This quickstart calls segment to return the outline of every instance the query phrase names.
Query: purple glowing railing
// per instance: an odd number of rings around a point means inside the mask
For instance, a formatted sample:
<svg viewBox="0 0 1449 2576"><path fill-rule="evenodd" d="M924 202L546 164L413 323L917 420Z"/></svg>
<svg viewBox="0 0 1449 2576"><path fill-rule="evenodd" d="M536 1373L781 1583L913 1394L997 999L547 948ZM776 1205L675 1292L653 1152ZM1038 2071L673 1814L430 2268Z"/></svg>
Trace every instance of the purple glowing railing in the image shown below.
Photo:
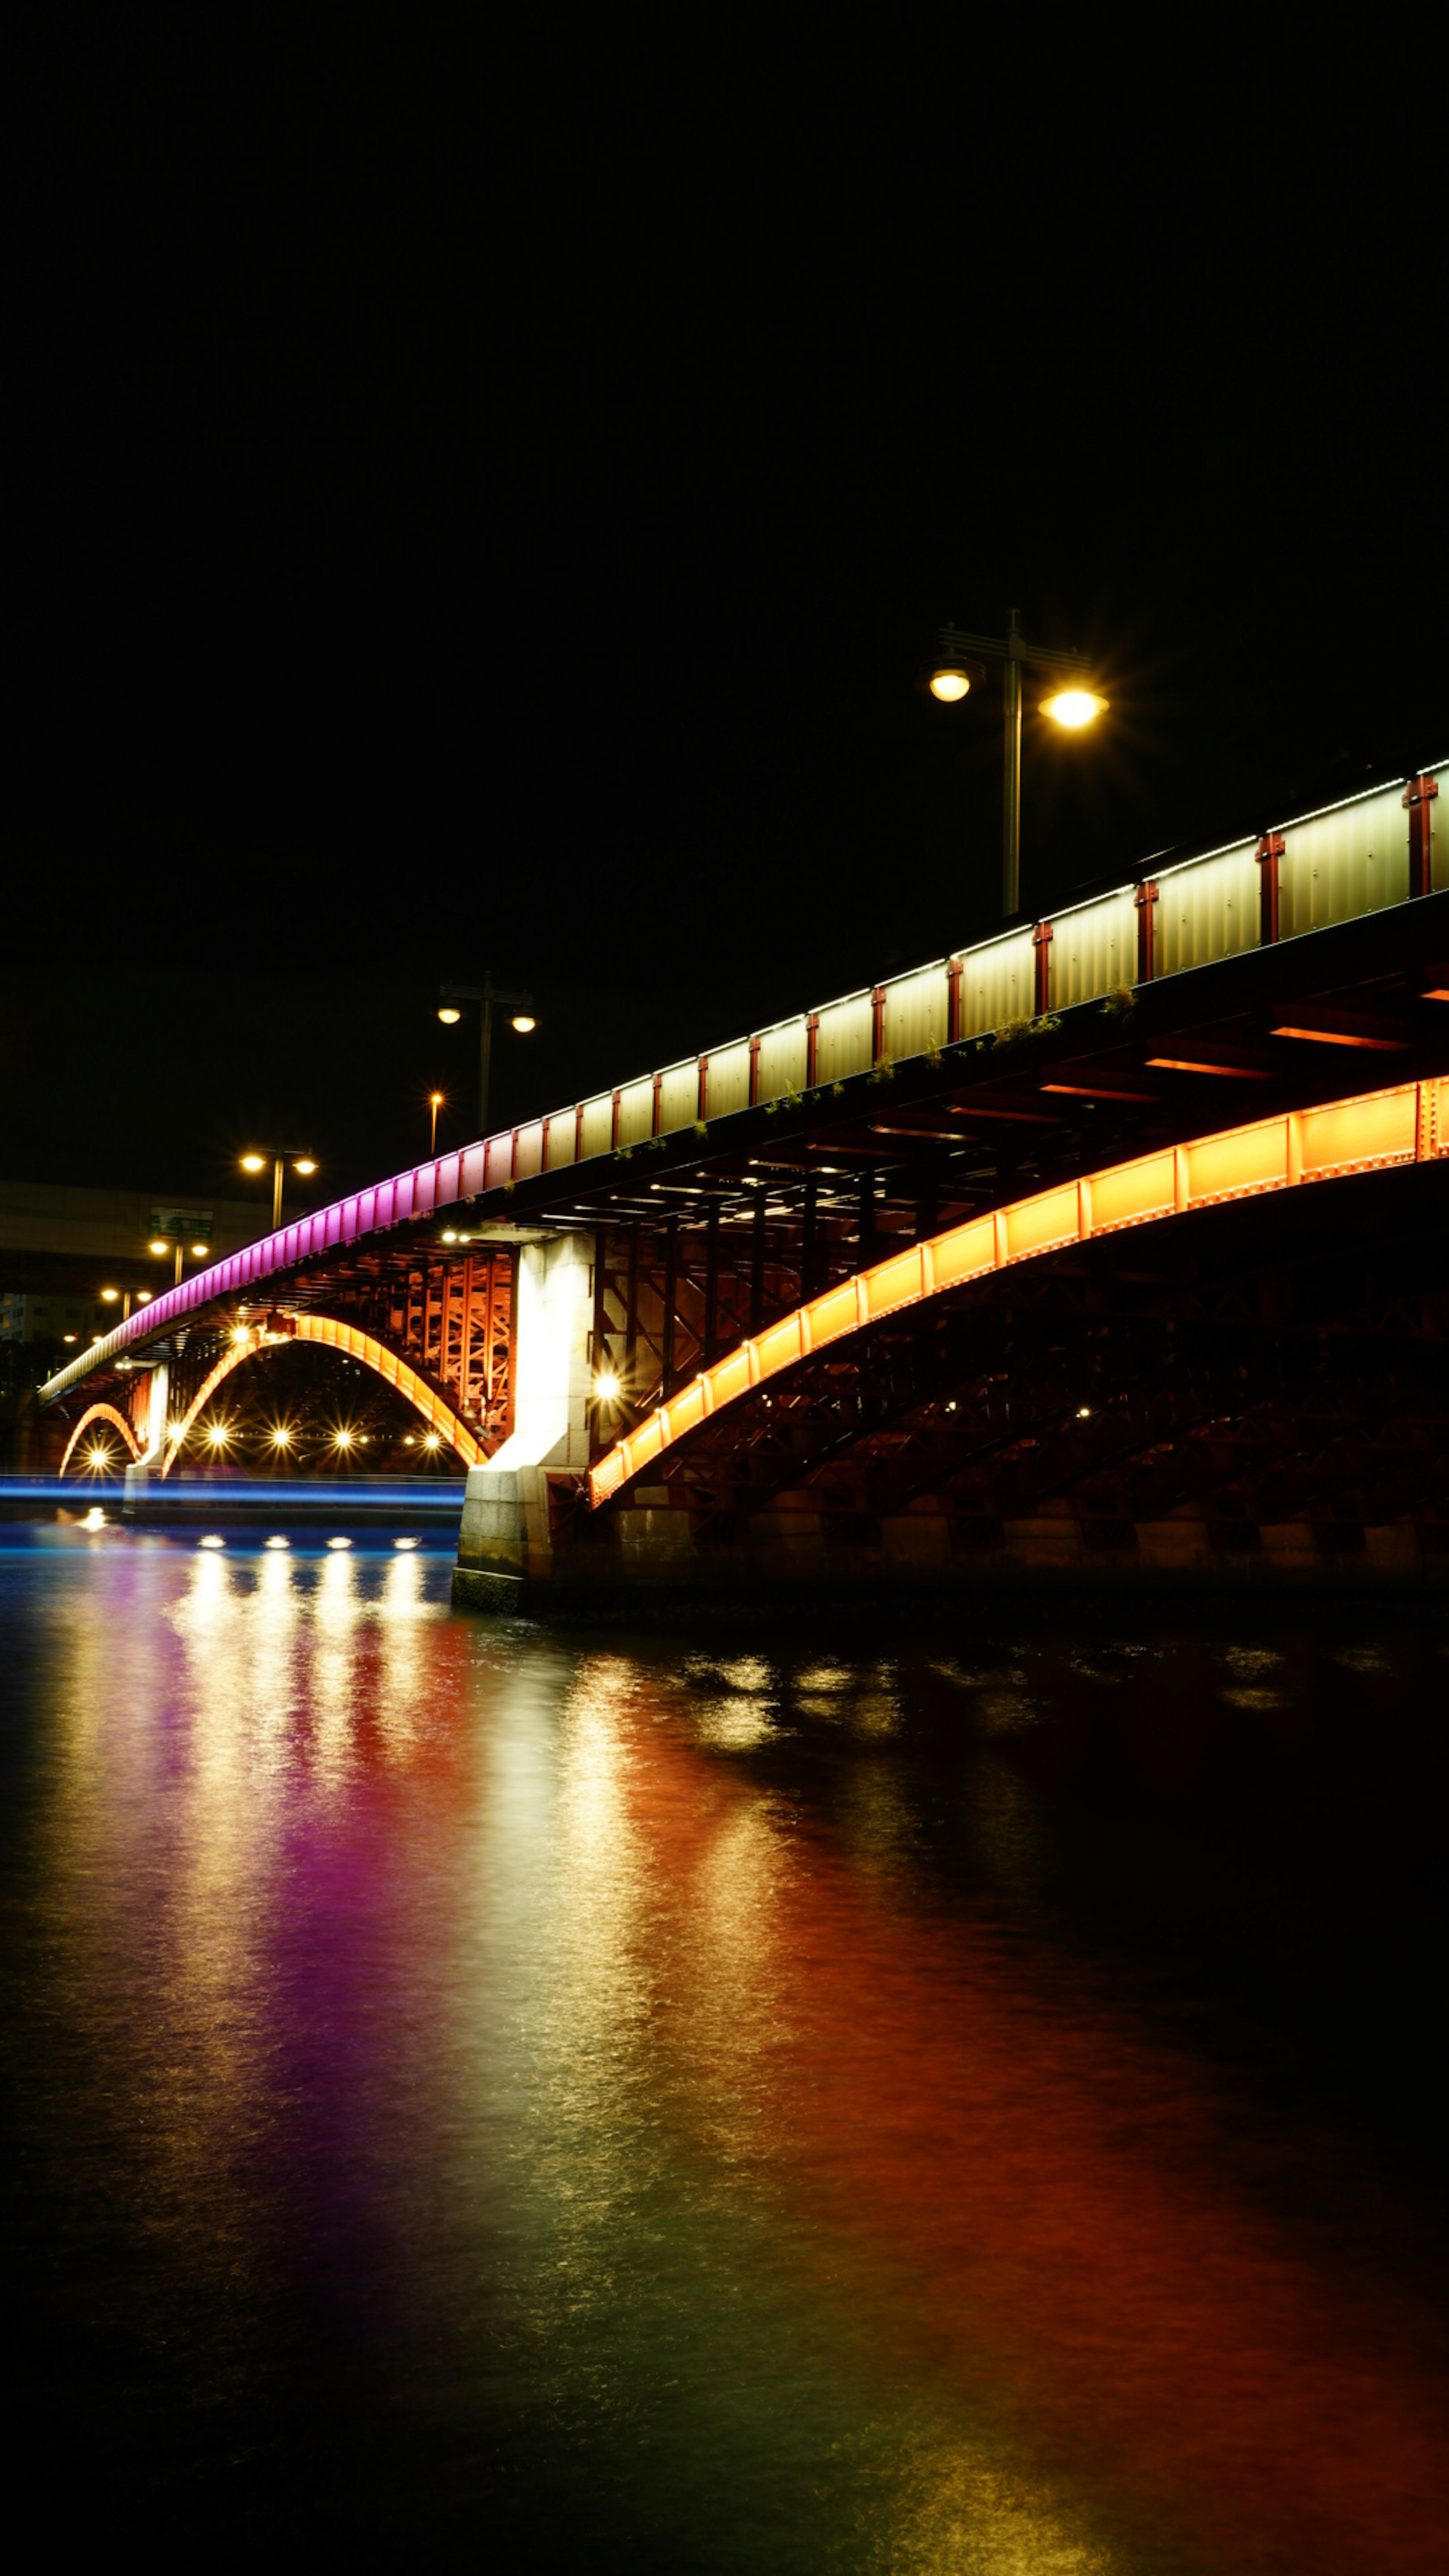
<svg viewBox="0 0 1449 2576"><path fill-rule="evenodd" d="M120 1355L131 1344L178 1323L213 1302L257 1286L338 1245L430 1215L442 1208L513 1176L498 1167L503 1160L512 1166L512 1132L437 1158L301 1218L214 1263L145 1304L44 1383L43 1394L49 1399L63 1392L88 1371Z"/></svg>

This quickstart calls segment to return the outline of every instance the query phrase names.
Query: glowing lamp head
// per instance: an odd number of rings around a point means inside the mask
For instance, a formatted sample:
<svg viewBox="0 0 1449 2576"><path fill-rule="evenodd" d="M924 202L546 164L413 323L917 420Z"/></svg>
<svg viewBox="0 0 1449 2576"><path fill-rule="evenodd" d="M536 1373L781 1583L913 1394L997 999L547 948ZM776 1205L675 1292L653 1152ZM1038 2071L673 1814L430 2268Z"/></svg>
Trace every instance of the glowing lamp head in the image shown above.
<svg viewBox="0 0 1449 2576"><path fill-rule="evenodd" d="M104 1469L109 1462L109 1451L98 1443L89 1450L88 1457L91 1468L96 1471Z"/></svg>
<svg viewBox="0 0 1449 2576"><path fill-rule="evenodd" d="M209 1444L213 1449L221 1449L226 1445L228 1434L225 1425L214 1423L208 1427L207 1436Z"/></svg>
<svg viewBox="0 0 1449 2576"><path fill-rule="evenodd" d="M1108 701L1086 688L1067 688L1042 701L1041 711L1066 730L1078 730L1089 724L1105 711Z"/></svg>
<svg viewBox="0 0 1449 2576"><path fill-rule="evenodd" d="M598 1372L594 1380L594 1392L600 1403L609 1404L617 1403L621 1390L621 1381L614 1371L606 1369Z"/></svg>
<svg viewBox="0 0 1449 2576"><path fill-rule="evenodd" d="M439 1108L444 1104L445 1095L435 1090L428 1095L430 1107Z"/></svg>
<svg viewBox="0 0 1449 2576"><path fill-rule="evenodd" d="M136 1291L136 1300L137 1304L151 1302L152 1292L142 1290Z"/></svg>
<svg viewBox="0 0 1449 2576"><path fill-rule="evenodd" d="M932 672L929 682L930 693L940 702L949 704L958 703L969 693L970 675L959 666L943 665Z"/></svg>
<svg viewBox="0 0 1449 2576"><path fill-rule="evenodd" d="M118 1302L119 1292L113 1288L104 1288L101 1292L102 1301L108 1303Z"/></svg>
<svg viewBox="0 0 1449 2576"><path fill-rule="evenodd" d="M534 1017L526 1013L518 1013L512 1019L511 1026L518 1034L529 1034L535 1030L537 1023Z"/></svg>
<svg viewBox="0 0 1449 2576"><path fill-rule="evenodd" d="M238 1323L233 1329L230 1337L234 1346L239 1347L243 1346L250 1340L249 1329L244 1323Z"/></svg>
<svg viewBox="0 0 1449 2576"><path fill-rule="evenodd" d="M316 1161L310 1157L303 1157L296 1160L294 1164L294 1171L303 1178L309 1178L315 1174L318 1167Z"/></svg>
<svg viewBox="0 0 1449 2576"><path fill-rule="evenodd" d="M273 1428L271 1435L272 1444L278 1448L284 1448L288 1446L292 1436L290 1428L285 1425L278 1425Z"/></svg>
<svg viewBox="0 0 1449 2576"><path fill-rule="evenodd" d="M209 1252L209 1245L203 1241L191 1245L191 1253L194 1258L205 1258Z"/></svg>
<svg viewBox="0 0 1449 2576"><path fill-rule="evenodd" d="M264 1170L266 1158L259 1153L250 1152L241 1157L241 1168L248 1173L257 1174Z"/></svg>
<svg viewBox="0 0 1449 2576"><path fill-rule="evenodd" d="M170 1242L163 1238L156 1238L151 1241L148 1248L152 1256L164 1256L171 1248Z"/></svg>
<svg viewBox="0 0 1449 2576"><path fill-rule="evenodd" d="M441 1023L448 1026L456 1025L460 1021L462 1014L456 1006L446 1005L438 1008L437 1017Z"/></svg>
<svg viewBox="0 0 1449 2576"><path fill-rule="evenodd" d="M436 1451L440 1446L440 1436L433 1431L424 1436L423 1446L430 1451Z"/></svg>
<svg viewBox="0 0 1449 2576"><path fill-rule="evenodd" d="M345 1450L352 1446L353 1435L350 1429L343 1427L337 1430L334 1435L334 1444L339 1448Z"/></svg>

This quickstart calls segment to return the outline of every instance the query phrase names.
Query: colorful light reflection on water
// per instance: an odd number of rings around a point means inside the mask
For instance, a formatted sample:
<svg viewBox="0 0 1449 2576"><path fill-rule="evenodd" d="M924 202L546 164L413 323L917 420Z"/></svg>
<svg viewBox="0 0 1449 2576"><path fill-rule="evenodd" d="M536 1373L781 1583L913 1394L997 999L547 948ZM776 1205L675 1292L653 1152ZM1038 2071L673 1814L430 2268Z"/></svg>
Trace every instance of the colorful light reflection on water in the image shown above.
<svg viewBox="0 0 1449 2576"><path fill-rule="evenodd" d="M926 1640L846 1653L570 1637L452 1617L437 1555L153 1547L113 1534L0 1555L6 1653L4 1869L14 2222L19 2425L85 2461L110 2527L447 2540L536 2564L1001 2571L1426 2570L1446 2564L1442 2238L1424 2146L1426 2092L1394 2093L1348 1962L1358 1958L1406 2031L1437 1986L1437 1752L1414 1715L1445 1670L1435 1633L1133 1635L1109 1621L1091 1643L1008 1623L968 1657Z"/></svg>

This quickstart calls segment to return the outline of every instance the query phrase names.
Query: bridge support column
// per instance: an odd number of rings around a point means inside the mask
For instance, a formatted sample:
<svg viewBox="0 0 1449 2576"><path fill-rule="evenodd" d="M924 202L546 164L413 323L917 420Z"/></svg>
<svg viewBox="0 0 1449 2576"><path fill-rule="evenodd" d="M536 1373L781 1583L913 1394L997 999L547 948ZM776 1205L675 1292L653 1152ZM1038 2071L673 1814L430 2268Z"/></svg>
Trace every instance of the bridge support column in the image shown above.
<svg viewBox="0 0 1449 2576"><path fill-rule="evenodd" d="M168 1411L169 1371L163 1362L151 1370L149 1378L149 1406L144 1444L140 1457L125 1467L123 1508L132 1507L147 1494L151 1467L159 1468L164 1460Z"/></svg>
<svg viewBox="0 0 1449 2576"><path fill-rule="evenodd" d="M454 1580L454 1600L465 1606L507 1611L518 1604L524 1579L547 1579L552 1570L548 1471L584 1472L589 1464L590 1331L593 1309L590 1275L591 1235L564 1234L519 1245L513 1374L514 1429L487 1465L469 1471Z"/></svg>

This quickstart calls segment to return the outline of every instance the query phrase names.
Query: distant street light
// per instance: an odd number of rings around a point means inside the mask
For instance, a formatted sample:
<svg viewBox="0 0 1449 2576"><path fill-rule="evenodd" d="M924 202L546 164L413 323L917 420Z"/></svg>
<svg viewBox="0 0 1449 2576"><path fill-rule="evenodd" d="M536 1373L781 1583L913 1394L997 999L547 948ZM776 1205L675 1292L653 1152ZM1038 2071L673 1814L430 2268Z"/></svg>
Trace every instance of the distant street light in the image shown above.
<svg viewBox="0 0 1449 2576"><path fill-rule="evenodd" d="M941 630L937 658L927 685L940 703L958 704L985 675L979 656L1004 665L1003 877L1002 896L1004 914L1014 915L1019 905L1021 754L1023 670L1033 670L1060 683L1053 694L1040 701L1040 711L1068 731L1080 730L1106 710L1108 702L1092 685L1081 656L1027 643L1020 633L1018 611L1011 610L1005 639L982 638L949 625Z"/></svg>
<svg viewBox="0 0 1449 2576"><path fill-rule="evenodd" d="M510 992L495 986L490 971L479 988L445 983L441 988L437 1017L445 1025L456 1025L462 1018L461 1004L474 1004L480 1009L480 1030L478 1131L481 1139L487 1132L492 1023L495 1006L510 1012L510 1026L520 1035L532 1034L537 1025L530 993Z"/></svg>
<svg viewBox="0 0 1449 2576"><path fill-rule="evenodd" d="M148 1250L155 1257L162 1257L169 1252L174 1253L174 1281L177 1286L181 1285L186 1246L181 1235L173 1233L158 1234L149 1241ZM192 1258L205 1259L209 1253L209 1242L195 1241L189 1247ZM144 1292L143 1302L149 1302L150 1292ZM172 1222L180 1225L181 1219L179 1214Z"/></svg>
<svg viewBox="0 0 1449 2576"><path fill-rule="evenodd" d="M445 1099L445 1094L436 1091L429 1094L429 1101L431 1113L430 1142L430 1159L434 1158L436 1153L436 1136L438 1112Z"/></svg>
<svg viewBox="0 0 1449 2576"><path fill-rule="evenodd" d="M319 1167L311 1156L296 1149L268 1146L248 1151L240 1158L242 1169L250 1174L258 1174L264 1170L269 1158L273 1165L273 1231L280 1229L285 1164L290 1158L295 1172L302 1178L311 1178Z"/></svg>

